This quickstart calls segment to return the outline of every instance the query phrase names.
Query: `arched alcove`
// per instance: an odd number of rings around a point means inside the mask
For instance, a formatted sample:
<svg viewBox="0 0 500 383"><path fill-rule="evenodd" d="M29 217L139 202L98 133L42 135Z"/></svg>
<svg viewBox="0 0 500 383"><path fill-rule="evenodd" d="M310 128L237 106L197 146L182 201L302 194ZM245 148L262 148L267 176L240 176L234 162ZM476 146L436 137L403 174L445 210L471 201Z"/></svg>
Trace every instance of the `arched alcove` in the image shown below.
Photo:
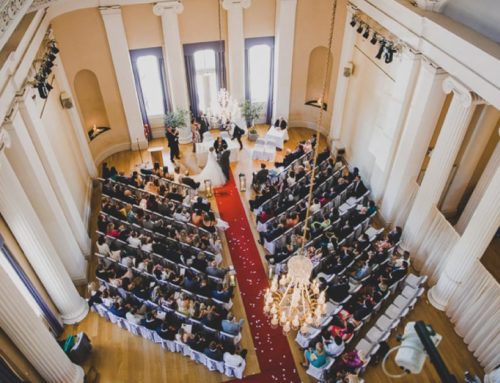
<svg viewBox="0 0 500 383"><path fill-rule="evenodd" d="M323 106L326 111L328 104L328 99L330 84L333 59L331 52L327 47L322 46L318 46L311 51L309 58L307 77L307 81L305 103L306 105L310 105L319 108L318 101L322 94L324 77L326 68L328 55L330 55L330 73L328 73L326 87L325 98L323 101Z"/></svg>
<svg viewBox="0 0 500 383"><path fill-rule="evenodd" d="M77 97L79 106L83 116L84 126L91 141L99 135L110 129L108 116L105 107L97 77L92 71L85 69L79 71L75 76L74 80L75 96Z"/></svg>

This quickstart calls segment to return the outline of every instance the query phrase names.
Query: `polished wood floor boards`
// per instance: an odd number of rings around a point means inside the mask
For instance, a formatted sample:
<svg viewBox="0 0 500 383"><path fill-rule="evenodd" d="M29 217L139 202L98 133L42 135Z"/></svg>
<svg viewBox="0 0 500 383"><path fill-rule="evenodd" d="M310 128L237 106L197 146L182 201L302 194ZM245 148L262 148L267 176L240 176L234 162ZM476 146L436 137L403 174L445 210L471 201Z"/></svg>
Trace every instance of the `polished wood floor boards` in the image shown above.
<svg viewBox="0 0 500 383"><path fill-rule="evenodd" d="M177 383L209 383L226 381L230 379L218 373L211 372L177 353L166 352L157 345L129 333L106 321L95 314L90 314L81 324L67 328L67 332L85 331L91 337L94 348L91 358L86 364L87 369L92 364L99 371L99 383L136 383L143 382L154 383L158 382ZM435 310L423 296L414 310L391 337L390 344L396 346L395 334L402 333L405 323L410 320L423 320L433 326L444 338L439 349L450 371L455 374L460 382L464 370L469 370L482 376L482 370L459 336L453 330L452 325L443 312ZM438 377L428 360L421 375L409 376L397 380L388 378L379 366L368 368L364 376L366 383L400 382L404 383L439 382ZM127 172L139 166L142 161L151 161L148 151L136 152L129 151L113 155L107 159L108 165ZM252 172L259 168L261 161L251 161L251 143L244 137L245 148L240 153L239 162L231 164L233 174L245 173L249 184ZM250 332L246 321L243 331L242 345L250 350L247 359L246 375L258 374L259 368ZM192 145L181 145L181 169L188 169L193 175L202 170L197 166L195 155L192 151ZM314 382L306 374L300 363L302 359L302 352L293 340L293 336L289 336L289 342L300 377L303 382ZM287 147L292 148L300 141L310 138L314 131L292 127ZM234 310L237 316L247 318L238 290L234 299ZM96 191L93 198L93 216L91 232L95 243L95 221L98 210L99 196ZM170 166L166 139L155 139L150 145L164 147L164 163ZM247 192L241 194L248 219L253 223L254 217L249 210L248 201L252 194L249 187ZM224 237L225 263L231 264L226 242ZM95 271L95 260L91 259L90 276ZM259 126L258 131L262 137L266 130L265 126ZM398 372L397 367L388 363L389 371ZM258 245L264 266L265 262L263 249ZM277 152L276 160L281 160L284 152ZM326 140L322 137L321 146L326 145ZM256 236L255 225L251 224L252 230ZM212 207L216 209L216 204L213 200ZM274 166L268 162L268 167Z"/></svg>

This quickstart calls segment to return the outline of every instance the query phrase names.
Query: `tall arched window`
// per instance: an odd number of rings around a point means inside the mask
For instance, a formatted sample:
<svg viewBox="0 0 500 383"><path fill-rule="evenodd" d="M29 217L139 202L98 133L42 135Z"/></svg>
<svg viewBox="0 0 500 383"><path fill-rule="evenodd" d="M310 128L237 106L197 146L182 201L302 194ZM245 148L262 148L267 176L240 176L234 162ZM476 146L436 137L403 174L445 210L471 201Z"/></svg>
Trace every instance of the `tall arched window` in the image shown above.
<svg viewBox="0 0 500 383"><path fill-rule="evenodd" d="M205 49L194 52L194 60L196 75L196 90L199 102L198 105L199 110L206 111L216 99L217 95L216 59L215 51L212 49Z"/></svg>
<svg viewBox="0 0 500 383"><path fill-rule="evenodd" d="M274 49L274 37L262 37L260 38L249 38L245 40L246 55L245 59L246 63L246 74L245 78L246 86L245 97L253 103L263 105L263 111L260 118L255 122L262 123L270 123L272 116L273 85Z"/></svg>
<svg viewBox="0 0 500 383"><path fill-rule="evenodd" d="M136 64L143 97L146 110L148 116L154 116L163 115L166 113L163 99L164 99L164 93L162 83L162 78L160 73L161 69L160 64L157 57L153 55L145 55L137 58Z"/></svg>

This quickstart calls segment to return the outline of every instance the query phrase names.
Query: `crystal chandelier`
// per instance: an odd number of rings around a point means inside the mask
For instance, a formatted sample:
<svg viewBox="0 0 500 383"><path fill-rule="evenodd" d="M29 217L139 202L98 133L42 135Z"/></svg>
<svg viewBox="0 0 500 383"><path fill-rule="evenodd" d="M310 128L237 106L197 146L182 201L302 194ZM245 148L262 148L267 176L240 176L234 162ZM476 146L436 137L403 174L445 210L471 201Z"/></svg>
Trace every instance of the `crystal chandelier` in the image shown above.
<svg viewBox="0 0 500 383"><path fill-rule="evenodd" d="M232 121L236 120L240 118L240 110L238 102L233 98L232 98L227 90L222 88L218 91L216 99L212 102L211 106L207 112L208 115L223 123L227 120Z"/></svg>
<svg viewBox="0 0 500 383"><path fill-rule="evenodd" d="M264 295L264 312L270 319L272 328L281 325L285 335L291 331L301 329L302 333L311 325L317 327L321 324L322 318L326 314L325 292L320 290L318 280L310 281L313 268L312 260L305 254L305 245L307 241L308 228L314 185L315 175L320 139L320 129L317 129L313 161L309 188L306 214L304 224L302 247L297 253L288 260L286 274L282 274L280 279L277 274L272 279L271 287L267 289ZM324 105L323 101L327 93L327 80L330 69L330 54L327 54L322 93L318 100L318 105ZM332 46L334 23L337 1L333 1L333 7L330 22L329 41L328 46L330 51ZM319 108L318 126L321 127L325 108Z"/></svg>
<svg viewBox="0 0 500 383"><path fill-rule="evenodd" d="M274 327L281 325L286 335L291 329L297 330L303 325L312 325L319 326L322 318L326 311L325 295L324 291L320 292L317 280L311 283L309 279L314 265L308 257L301 255L296 255L291 258L288 263L288 273L282 275L278 281L278 275L274 276L270 289L266 289L265 298L264 313L271 318L271 326Z"/></svg>

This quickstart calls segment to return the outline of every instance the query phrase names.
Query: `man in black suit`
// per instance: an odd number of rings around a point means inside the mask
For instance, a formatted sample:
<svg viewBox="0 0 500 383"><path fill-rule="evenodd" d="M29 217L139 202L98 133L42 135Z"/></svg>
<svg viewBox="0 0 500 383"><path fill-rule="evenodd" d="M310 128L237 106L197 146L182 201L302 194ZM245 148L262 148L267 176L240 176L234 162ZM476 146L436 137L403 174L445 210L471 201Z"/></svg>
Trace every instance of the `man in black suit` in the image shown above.
<svg viewBox="0 0 500 383"><path fill-rule="evenodd" d="M175 158L180 159L179 140L179 134L178 130L174 127L167 127L166 132L166 136L168 143L169 148L170 146L170 158L173 164L174 162L175 164Z"/></svg>
<svg viewBox="0 0 500 383"><path fill-rule="evenodd" d="M203 142L203 134L209 130L209 121L205 113L200 113L200 115L198 119L198 123L200 124L200 133L201 139Z"/></svg>
<svg viewBox="0 0 500 383"><path fill-rule="evenodd" d="M228 150L224 150L221 154L219 159L218 162L227 180L229 180L230 174L230 151Z"/></svg>
<svg viewBox="0 0 500 383"><path fill-rule="evenodd" d="M357 175L354 180L353 195L357 197L361 197L367 190L367 189L361 180L360 176L358 175Z"/></svg>
<svg viewBox="0 0 500 383"><path fill-rule="evenodd" d="M185 175L180 179L181 183L187 185L196 190L197 189L199 188L200 184L200 182L195 182L194 179L189 176L189 173L186 169Z"/></svg>
<svg viewBox="0 0 500 383"><path fill-rule="evenodd" d="M285 130L287 127L287 123L284 119L283 117L280 117L275 121L274 125L276 128L280 128L281 130Z"/></svg>
<svg viewBox="0 0 500 383"><path fill-rule="evenodd" d="M255 174L255 183L258 185L262 184L266 182L268 178L269 172L266 168L266 166L263 162L261 165L261 169Z"/></svg>
<svg viewBox="0 0 500 383"><path fill-rule="evenodd" d="M192 205L192 210L197 210L209 212L210 210L210 204L208 203L203 202L203 198L201 197L197 197L197 201Z"/></svg>
<svg viewBox="0 0 500 383"><path fill-rule="evenodd" d="M219 136L213 145L215 151L218 155L222 153L223 151L227 150L228 146L227 142Z"/></svg>
<svg viewBox="0 0 500 383"><path fill-rule="evenodd" d="M237 142L238 140L240 146L240 150L244 149L243 148L243 145L241 139L242 136L244 135L245 131L237 125L235 123L234 127L232 139L237 139Z"/></svg>

